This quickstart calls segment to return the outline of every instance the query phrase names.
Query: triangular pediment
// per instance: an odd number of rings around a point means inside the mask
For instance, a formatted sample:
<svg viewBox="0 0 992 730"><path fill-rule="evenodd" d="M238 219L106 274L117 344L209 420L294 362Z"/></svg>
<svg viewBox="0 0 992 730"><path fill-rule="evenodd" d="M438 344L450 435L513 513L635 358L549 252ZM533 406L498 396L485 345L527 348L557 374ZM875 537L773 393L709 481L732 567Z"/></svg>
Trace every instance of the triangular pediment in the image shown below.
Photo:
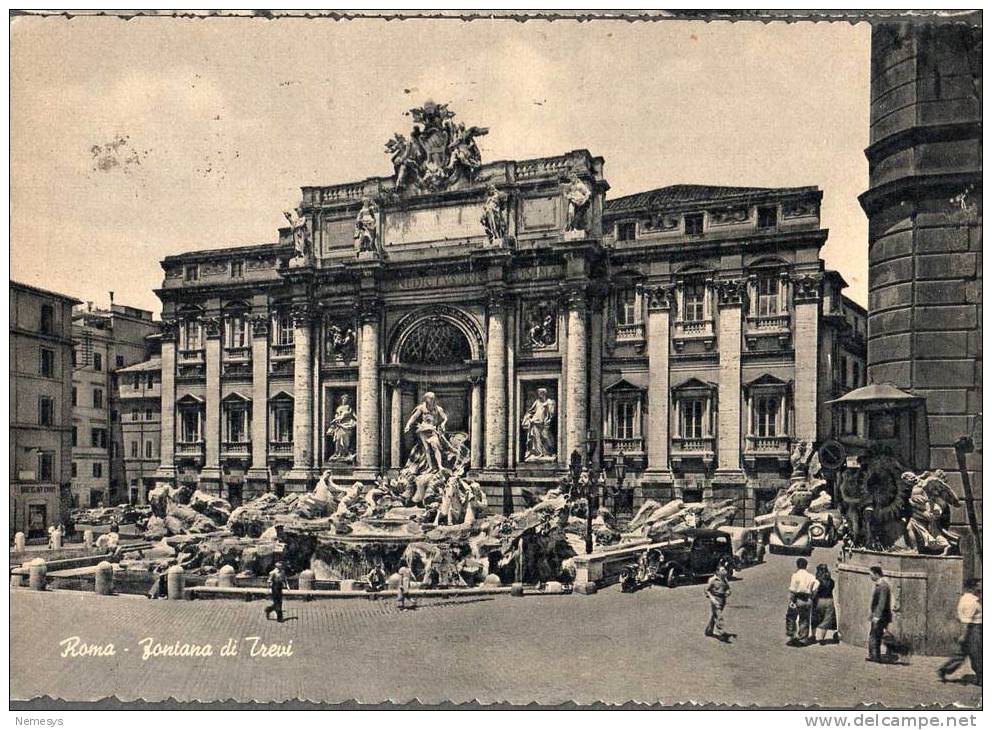
<svg viewBox="0 0 992 730"><path fill-rule="evenodd" d="M671 388L675 391L688 390L714 390L718 387L716 384L708 381L704 381L696 377L692 377Z"/></svg>

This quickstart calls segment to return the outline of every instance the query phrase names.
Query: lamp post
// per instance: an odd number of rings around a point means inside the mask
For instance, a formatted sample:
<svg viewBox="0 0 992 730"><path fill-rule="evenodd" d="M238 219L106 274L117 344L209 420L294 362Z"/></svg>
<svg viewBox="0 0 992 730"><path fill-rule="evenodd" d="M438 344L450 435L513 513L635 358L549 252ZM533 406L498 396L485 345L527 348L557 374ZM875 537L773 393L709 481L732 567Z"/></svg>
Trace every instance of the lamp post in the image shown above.
<svg viewBox="0 0 992 730"><path fill-rule="evenodd" d="M615 470L617 485L617 497L619 502L619 498L623 493L623 488L626 472L625 456L621 447L616 457ZM626 499L624 499L624 505L626 508ZM614 506L619 507L618 503ZM619 509L616 510L619 514Z"/></svg>

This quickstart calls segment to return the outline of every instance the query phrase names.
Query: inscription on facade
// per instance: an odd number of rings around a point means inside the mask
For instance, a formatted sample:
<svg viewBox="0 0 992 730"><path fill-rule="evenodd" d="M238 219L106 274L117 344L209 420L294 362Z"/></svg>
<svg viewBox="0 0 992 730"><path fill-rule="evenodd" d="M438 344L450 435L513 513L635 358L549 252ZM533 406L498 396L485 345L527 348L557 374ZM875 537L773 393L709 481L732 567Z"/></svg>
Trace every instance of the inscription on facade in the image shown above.
<svg viewBox="0 0 992 730"><path fill-rule="evenodd" d="M559 221L559 198L526 198L522 200L523 212L523 228L528 231L557 228Z"/></svg>
<svg viewBox="0 0 992 730"><path fill-rule="evenodd" d="M383 239L387 246L392 246L430 241L476 237L486 235L479 221L483 215L482 203L470 203L461 205L425 210L403 211L394 211L386 213Z"/></svg>

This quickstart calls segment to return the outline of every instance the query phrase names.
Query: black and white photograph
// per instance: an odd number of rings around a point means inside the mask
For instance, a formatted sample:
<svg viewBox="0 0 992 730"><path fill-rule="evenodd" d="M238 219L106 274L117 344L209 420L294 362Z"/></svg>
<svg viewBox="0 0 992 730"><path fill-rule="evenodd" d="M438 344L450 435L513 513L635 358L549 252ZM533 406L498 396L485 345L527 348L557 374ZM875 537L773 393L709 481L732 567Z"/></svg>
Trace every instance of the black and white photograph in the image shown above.
<svg viewBox="0 0 992 730"><path fill-rule="evenodd" d="M413 709L614 708L683 710L669 720L689 728L693 709L776 709L779 726L804 727L822 711L924 710L949 728L982 708L982 12L978 10L492 10L20 11L9 12L9 708L18 718L85 709Z"/></svg>

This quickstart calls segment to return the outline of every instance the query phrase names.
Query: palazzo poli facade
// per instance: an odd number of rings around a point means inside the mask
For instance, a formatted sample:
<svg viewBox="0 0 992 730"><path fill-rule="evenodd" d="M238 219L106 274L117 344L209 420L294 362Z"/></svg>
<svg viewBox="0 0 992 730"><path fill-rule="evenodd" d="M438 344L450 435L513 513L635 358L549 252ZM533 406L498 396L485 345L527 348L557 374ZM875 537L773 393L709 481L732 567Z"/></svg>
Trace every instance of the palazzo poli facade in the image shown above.
<svg viewBox="0 0 992 730"><path fill-rule="evenodd" d="M424 413L441 414L445 445L467 450L471 476L482 483L495 510L558 481L574 451L609 468L622 450L635 501L674 495L739 498L745 521L787 479L790 448L796 440L820 442L836 427L824 402L837 396L835 372L859 309L841 297L842 277L824 269L818 253L828 234L819 224L820 191L814 187L775 189L680 185L610 200L603 159L583 150L541 159L482 163L473 139L489 130L457 124L447 106L428 103L412 112L416 126L409 140L399 134L387 144L395 175L327 187L306 187L277 243L186 253L163 260L161 479L195 483L236 502L258 492L306 490L326 468L340 481L399 472L413 448ZM430 392L434 403L414 413Z"/></svg>

